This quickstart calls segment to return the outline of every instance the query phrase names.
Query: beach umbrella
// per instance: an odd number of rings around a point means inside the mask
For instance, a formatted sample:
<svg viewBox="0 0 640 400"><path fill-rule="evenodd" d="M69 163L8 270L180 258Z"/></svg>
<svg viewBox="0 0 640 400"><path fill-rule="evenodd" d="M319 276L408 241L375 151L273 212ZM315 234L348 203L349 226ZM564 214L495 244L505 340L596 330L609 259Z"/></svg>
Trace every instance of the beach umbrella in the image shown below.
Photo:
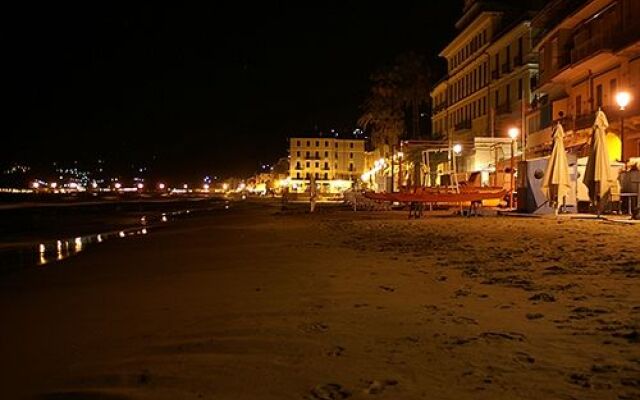
<svg viewBox="0 0 640 400"><path fill-rule="evenodd" d="M554 143L552 153L548 162L543 179L542 190L549 202L549 204L553 206L557 213L558 209L564 202L571 189L569 167L564 145L564 130L561 124L558 122L553 137Z"/></svg>
<svg viewBox="0 0 640 400"><path fill-rule="evenodd" d="M583 182L587 187L589 192L589 196L592 202L597 205L599 212L601 209L601 201L606 197L612 186L614 181L613 175L611 170L605 138L606 130L609 126L607 118L602 110L597 110L591 142L591 147L587 163Z"/></svg>

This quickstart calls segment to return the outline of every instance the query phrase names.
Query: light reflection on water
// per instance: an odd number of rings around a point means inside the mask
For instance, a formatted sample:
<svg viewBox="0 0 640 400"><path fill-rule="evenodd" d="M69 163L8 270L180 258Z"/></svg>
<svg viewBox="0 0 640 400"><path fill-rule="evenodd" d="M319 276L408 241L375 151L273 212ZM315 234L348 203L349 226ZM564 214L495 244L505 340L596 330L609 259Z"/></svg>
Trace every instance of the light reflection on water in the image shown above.
<svg viewBox="0 0 640 400"><path fill-rule="evenodd" d="M61 239L49 242L40 243L30 250L26 250L26 255L23 250L16 250L19 254L17 258L19 266L32 265L43 266L72 257L85 250L88 246L103 243L108 240L147 235L154 228L153 222L159 223L155 227L160 227L161 224L183 217L191 216L200 212L219 210L222 206L196 210L199 212L192 212L192 210L186 210L162 213L159 217L142 216L139 220L139 226L126 229L75 237L70 239ZM224 207L225 211L229 209L229 202L225 202Z"/></svg>

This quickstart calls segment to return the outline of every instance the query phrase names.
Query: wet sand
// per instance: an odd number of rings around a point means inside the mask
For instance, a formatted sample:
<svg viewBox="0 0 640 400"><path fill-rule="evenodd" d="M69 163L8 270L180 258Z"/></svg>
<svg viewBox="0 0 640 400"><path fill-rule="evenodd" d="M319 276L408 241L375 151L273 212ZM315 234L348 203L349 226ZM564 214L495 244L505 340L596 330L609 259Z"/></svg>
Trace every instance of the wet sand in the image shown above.
<svg viewBox="0 0 640 400"><path fill-rule="evenodd" d="M0 355L3 398L86 399L640 399L640 227L589 221L564 221L494 217L470 218L440 217L408 222L405 213L354 213L326 207L313 216L300 212L281 214L266 206L243 206L218 215L182 221L155 234L102 244L65 261L0 277Z"/></svg>

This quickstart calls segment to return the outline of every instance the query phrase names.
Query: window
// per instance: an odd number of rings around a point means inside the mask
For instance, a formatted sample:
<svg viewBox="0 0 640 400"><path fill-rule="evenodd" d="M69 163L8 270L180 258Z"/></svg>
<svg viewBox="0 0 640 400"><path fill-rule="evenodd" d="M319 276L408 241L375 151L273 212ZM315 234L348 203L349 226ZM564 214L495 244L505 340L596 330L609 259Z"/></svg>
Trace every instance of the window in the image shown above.
<svg viewBox="0 0 640 400"><path fill-rule="evenodd" d="M324 173L324 179L327 180L328 180L328 173Z"/></svg>
<svg viewBox="0 0 640 400"><path fill-rule="evenodd" d="M330 163L326 162L324 164L324 169L327 170L329 169L329 164Z"/></svg>
<svg viewBox="0 0 640 400"><path fill-rule="evenodd" d="M316 172L315 175L315 179L319 179L319 173Z"/></svg>
<svg viewBox="0 0 640 400"><path fill-rule="evenodd" d="M316 141L315 144L316 147L319 147L320 146L319 141Z"/></svg>
<svg viewBox="0 0 640 400"><path fill-rule="evenodd" d="M336 158L338 158L338 152L336 152L335 155Z"/></svg>
<svg viewBox="0 0 640 400"><path fill-rule="evenodd" d="M554 38L551 43L551 66L552 70L555 69L558 63L558 38Z"/></svg>
<svg viewBox="0 0 640 400"><path fill-rule="evenodd" d="M315 153L315 157L318 158L319 158L319 153L317 150Z"/></svg>
<svg viewBox="0 0 640 400"><path fill-rule="evenodd" d="M296 154L297 157L300 157L301 153L300 151L297 151Z"/></svg>
<svg viewBox="0 0 640 400"><path fill-rule="evenodd" d="M581 95L577 95L579 96L576 96L576 101L575 110L576 116L578 116L582 115L582 99Z"/></svg>
<svg viewBox="0 0 640 400"><path fill-rule="evenodd" d="M522 100L523 96L523 80L521 77L518 82L518 100Z"/></svg>
<svg viewBox="0 0 640 400"><path fill-rule="evenodd" d="M296 163L296 169L301 169L301 165L299 161Z"/></svg>
<svg viewBox="0 0 640 400"><path fill-rule="evenodd" d="M297 147L298 145L298 148L301 144L299 140L296 142Z"/></svg>
<svg viewBox="0 0 640 400"><path fill-rule="evenodd" d="M319 168L319 162L315 162L315 167L318 168Z"/></svg>
<svg viewBox="0 0 640 400"><path fill-rule="evenodd" d="M598 107L602 107L603 105L603 88L601 84L598 84L596 88L596 106Z"/></svg>
<svg viewBox="0 0 640 400"><path fill-rule="evenodd" d="M325 151L324 156L326 158L329 156L329 152L327 151Z"/></svg>
<svg viewBox="0 0 640 400"><path fill-rule="evenodd" d="M310 145L310 141L307 141L306 144L307 147L311 146Z"/></svg>
<svg viewBox="0 0 640 400"><path fill-rule="evenodd" d="M611 101L615 106L615 98L617 91L617 80L615 79L611 79L610 82L610 95Z"/></svg>
<svg viewBox="0 0 640 400"><path fill-rule="evenodd" d="M306 163L306 168L310 168L310 163L308 160Z"/></svg>
<svg viewBox="0 0 640 400"><path fill-rule="evenodd" d="M353 153L349 153L350 159L353 159Z"/></svg>
<svg viewBox="0 0 640 400"><path fill-rule="evenodd" d="M296 173L296 178L299 179L301 178L301 176L299 172Z"/></svg>
<svg viewBox="0 0 640 400"><path fill-rule="evenodd" d="M349 166L349 171L353 171L354 169L354 167L352 163L350 163Z"/></svg>
<svg viewBox="0 0 640 400"><path fill-rule="evenodd" d="M310 157L310 153L308 150L306 153L306 157L309 158Z"/></svg>
<svg viewBox="0 0 640 400"><path fill-rule="evenodd" d="M354 148L354 144L352 141L350 144L350 148Z"/></svg>
<svg viewBox="0 0 640 400"><path fill-rule="evenodd" d="M335 146L335 148L338 148L338 144L336 141Z"/></svg>
<svg viewBox="0 0 640 400"><path fill-rule="evenodd" d="M325 147L328 147L329 146L329 142L327 141L325 141Z"/></svg>

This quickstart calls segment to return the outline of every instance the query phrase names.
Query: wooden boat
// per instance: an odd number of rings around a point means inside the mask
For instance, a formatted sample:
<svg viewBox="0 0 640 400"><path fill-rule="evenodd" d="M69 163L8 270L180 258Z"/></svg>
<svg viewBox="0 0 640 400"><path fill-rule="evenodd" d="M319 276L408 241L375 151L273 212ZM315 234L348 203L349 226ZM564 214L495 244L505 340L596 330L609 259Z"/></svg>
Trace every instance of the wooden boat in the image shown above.
<svg viewBox="0 0 640 400"><path fill-rule="evenodd" d="M423 190L415 192L387 193L365 193L365 197L377 201L408 203L414 202L425 203L459 203L480 202L484 200L502 199L506 196L507 191L501 188L461 188L459 192L455 192L450 190Z"/></svg>

